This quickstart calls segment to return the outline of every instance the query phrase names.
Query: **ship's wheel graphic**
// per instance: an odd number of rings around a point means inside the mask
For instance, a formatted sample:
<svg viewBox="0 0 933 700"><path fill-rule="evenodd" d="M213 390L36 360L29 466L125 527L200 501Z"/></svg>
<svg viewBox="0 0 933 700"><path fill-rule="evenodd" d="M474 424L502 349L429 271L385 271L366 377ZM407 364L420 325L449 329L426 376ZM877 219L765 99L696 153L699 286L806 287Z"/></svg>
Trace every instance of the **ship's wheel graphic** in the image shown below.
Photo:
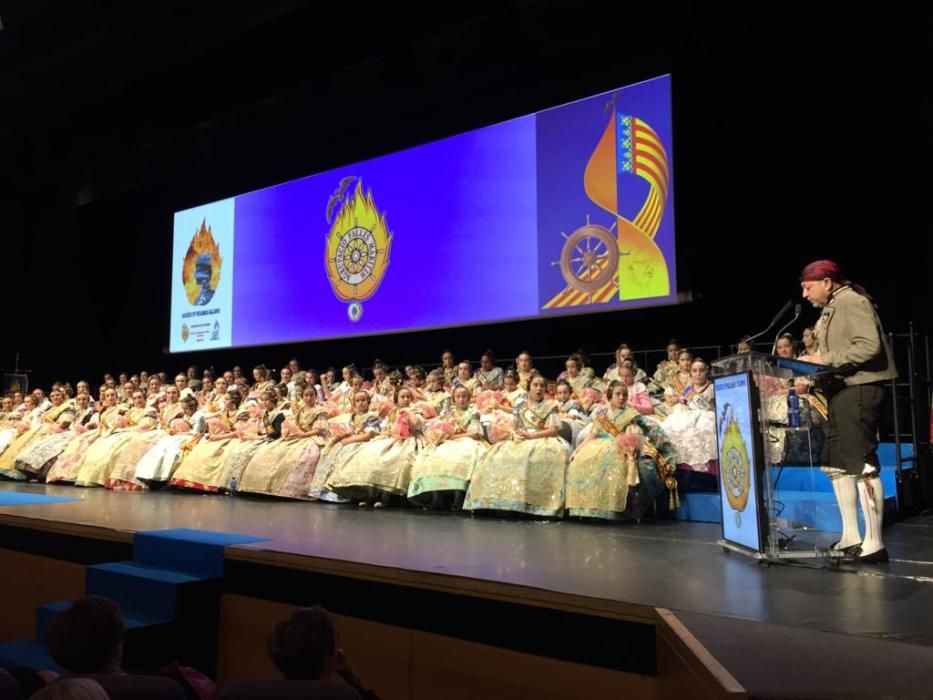
<svg viewBox="0 0 933 700"><path fill-rule="evenodd" d="M615 223L609 228L591 223L588 216L585 224L574 231L569 236L563 232L560 233L566 240L561 253L560 260L550 264L560 266L562 275L568 285L575 290L591 296L604 286L618 273L619 245L613 231L616 227Z"/></svg>

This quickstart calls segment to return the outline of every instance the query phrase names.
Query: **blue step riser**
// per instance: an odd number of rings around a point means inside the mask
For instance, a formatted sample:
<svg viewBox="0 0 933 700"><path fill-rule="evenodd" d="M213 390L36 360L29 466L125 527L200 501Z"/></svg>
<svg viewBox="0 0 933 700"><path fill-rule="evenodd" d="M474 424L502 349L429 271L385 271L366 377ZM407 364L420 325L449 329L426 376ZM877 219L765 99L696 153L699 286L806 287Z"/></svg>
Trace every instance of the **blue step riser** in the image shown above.
<svg viewBox="0 0 933 700"><path fill-rule="evenodd" d="M47 645L48 633L56 616L70 604L70 601L66 603L55 603L43 605L37 608L36 617L36 638L42 645Z"/></svg>
<svg viewBox="0 0 933 700"><path fill-rule="evenodd" d="M41 670L52 670L62 674L66 672L56 665L49 655L44 645L34 640L20 640L16 641L0 644L0 667L11 668L21 666Z"/></svg>
<svg viewBox="0 0 933 700"><path fill-rule="evenodd" d="M222 578L224 549L216 545L194 542L186 542L149 536L140 533L136 535L134 542L133 560L140 564L180 571L199 576Z"/></svg>
<svg viewBox="0 0 933 700"><path fill-rule="evenodd" d="M86 591L88 595L100 595L111 599L118 603L125 612L134 613L160 619L170 620L175 618L178 584L137 577L93 567L88 567L86 574Z"/></svg>
<svg viewBox="0 0 933 700"><path fill-rule="evenodd" d="M841 528L841 516L834 498L831 494L814 494L815 498L807 498L798 492L779 492L776 499L784 504L784 510L780 512L779 518L804 524L826 532L839 532ZM677 513L678 519L697 522L721 523L721 505L719 495L714 493L689 493L681 495L681 507ZM864 532L864 523L860 510L858 517L860 529ZM894 504L893 498L888 498L886 508L892 509Z"/></svg>
<svg viewBox="0 0 933 700"><path fill-rule="evenodd" d="M772 483L777 483L782 491L801 491L827 493L832 493L832 486L829 477L817 468L795 467L786 467L782 470L771 467L771 473ZM896 496L896 475L893 469L883 469L881 473L881 479L885 493L892 496Z"/></svg>

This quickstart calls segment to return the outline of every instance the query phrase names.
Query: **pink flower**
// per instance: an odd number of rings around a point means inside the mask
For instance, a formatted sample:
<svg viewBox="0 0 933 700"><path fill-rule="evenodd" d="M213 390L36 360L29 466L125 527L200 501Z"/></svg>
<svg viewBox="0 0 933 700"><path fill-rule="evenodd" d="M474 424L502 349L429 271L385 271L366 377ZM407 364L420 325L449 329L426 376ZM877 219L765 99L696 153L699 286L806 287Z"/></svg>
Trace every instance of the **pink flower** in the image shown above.
<svg viewBox="0 0 933 700"><path fill-rule="evenodd" d="M615 444L618 450L625 454L633 455L641 450L644 442L643 436L631 433L622 432L615 439Z"/></svg>
<svg viewBox="0 0 933 700"><path fill-rule="evenodd" d="M371 397L370 406L370 410L383 417L390 413L394 405L390 398L377 394Z"/></svg>
<svg viewBox="0 0 933 700"><path fill-rule="evenodd" d="M179 418L171 421L171 432L177 434L181 434L189 432L190 428L189 424L184 420Z"/></svg>
<svg viewBox="0 0 933 700"><path fill-rule="evenodd" d="M508 403L501 392L492 390L486 390L477 394L474 400L476 407L483 413L491 413Z"/></svg>
<svg viewBox="0 0 933 700"><path fill-rule="evenodd" d="M602 393L591 387L589 387L582 390L579 397L581 407L588 412L591 407L602 399Z"/></svg>
<svg viewBox="0 0 933 700"><path fill-rule="evenodd" d="M649 415L653 413L653 407L649 394L642 392L633 395L628 403L640 413L644 415Z"/></svg>
<svg viewBox="0 0 933 700"><path fill-rule="evenodd" d="M420 401L413 404L413 409L421 414L426 419L431 419L437 417L437 412L431 404L425 401Z"/></svg>
<svg viewBox="0 0 933 700"><path fill-rule="evenodd" d="M405 410L400 410L396 419L394 429L395 434L402 438L406 438L410 436L410 414Z"/></svg>
<svg viewBox="0 0 933 700"><path fill-rule="evenodd" d="M490 441L494 443L511 439L514 433L514 420L512 416L504 412L497 412L492 421L487 428L487 435Z"/></svg>
<svg viewBox="0 0 933 700"><path fill-rule="evenodd" d="M425 440L430 444L437 444L447 439L456 433L456 429L453 423L446 421L434 421L429 426L425 434Z"/></svg>
<svg viewBox="0 0 933 700"><path fill-rule="evenodd" d="M329 421L329 432L332 438L342 438L351 434L350 428L346 423L339 421Z"/></svg>

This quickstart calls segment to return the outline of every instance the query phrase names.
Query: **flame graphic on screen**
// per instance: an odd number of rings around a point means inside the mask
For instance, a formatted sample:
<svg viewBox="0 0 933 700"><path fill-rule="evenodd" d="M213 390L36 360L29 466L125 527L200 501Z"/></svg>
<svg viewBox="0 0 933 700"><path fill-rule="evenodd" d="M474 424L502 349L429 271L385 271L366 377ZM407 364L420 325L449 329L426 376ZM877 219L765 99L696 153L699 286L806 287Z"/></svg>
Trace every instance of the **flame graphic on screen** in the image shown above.
<svg viewBox="0 0 933 700"><path fill-rule="evenodd" d="M204 218L199 229L193 237L185 256L182 268L182 278L187 298L191 304L195 304L202 293L202 289L196 278L195 274L198 258L205 254L210 255L211 274L209 286L211 290L216 290L220 280L222 261L219 248L213 238L211 229Z"/></svg>
<svg viewBox="0 0 933 700"><path fill-rule="evenodd" d="M364 193L361 178L357 183L354 194L344 202L331 228L331 232L343 232L351 228L358 226L371 231L378 242L384 242L390 239L385 219L376 206L371 191Z"/></svg>
<svg viewBox="0 0 933 700"><path fill-rule="evenodd" d="M371 190L364 193L362 179L358 179L353 196L345 200L333 222L327 239L326 252L327 272L336 295L342 301L362 301L367 299L377 290L388 265L392 236L388 229L385 215L376 206ZM352 229L364 229L373 244L374 255L370 256L368 249L360 240L342 250L339 243ZM356 273L365 268L360 280L353 280L346 277L347 272ZM337 265L338 256L343 256L342 265ZM356 255L352 260L348 257L356 250Z"/></svg>

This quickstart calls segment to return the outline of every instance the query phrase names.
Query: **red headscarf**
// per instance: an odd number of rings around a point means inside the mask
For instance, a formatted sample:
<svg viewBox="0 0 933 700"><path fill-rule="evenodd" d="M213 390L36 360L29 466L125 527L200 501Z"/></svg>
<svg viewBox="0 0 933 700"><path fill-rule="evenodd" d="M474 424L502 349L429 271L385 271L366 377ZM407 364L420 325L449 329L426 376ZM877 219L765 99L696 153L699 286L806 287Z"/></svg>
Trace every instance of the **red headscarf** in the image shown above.
<svg viewBox="0 0 933 700"><path fill-rule="evenodd" d="M865 297L874 304L874 300L861 285L855 284L845 278L839 265L833 261L824 259L815 261L805 266L801 274L800 281L802 282L822 280L828 278L834 283L838 285L849 285L852 290Z"/></svg>
<svg viewBox="0 0 933 700"><path fill-rule="evenodd" d="M838 264L830 260L818 260L805 266L801 274L800 281L817 281L828 278L834 282L841 283L843 280L842 270Z"/></svg>

